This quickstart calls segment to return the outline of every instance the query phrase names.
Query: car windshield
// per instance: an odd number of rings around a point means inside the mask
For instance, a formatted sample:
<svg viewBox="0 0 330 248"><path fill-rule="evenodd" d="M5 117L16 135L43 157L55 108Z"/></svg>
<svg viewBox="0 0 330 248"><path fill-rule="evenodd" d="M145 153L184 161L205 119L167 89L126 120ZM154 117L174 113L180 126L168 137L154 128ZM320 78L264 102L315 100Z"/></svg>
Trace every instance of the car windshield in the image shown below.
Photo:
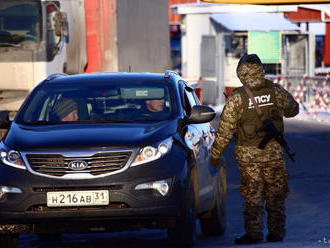
<svg viewBox="0 0 330 248"><path fill-rule="evenodd" d="M170 119L173 113L173 106L169 87L165 82L159 82L145 83L141 82L129 83L121 82L119 83L100 83L60 84L45 84L37 88L30 97L23 109L19 114L16 121L23 124L46 125L50 124L67 123L124 122L141 122L160 121Z"/></svg>
<svg viewBox="0 0 330 248"><path fill-rule="evenodd" d="M22 45L25 41L36 45L40 41L41 19L41 6L40 2L32 1L0 1L0 47L23 47Z"/></svg>

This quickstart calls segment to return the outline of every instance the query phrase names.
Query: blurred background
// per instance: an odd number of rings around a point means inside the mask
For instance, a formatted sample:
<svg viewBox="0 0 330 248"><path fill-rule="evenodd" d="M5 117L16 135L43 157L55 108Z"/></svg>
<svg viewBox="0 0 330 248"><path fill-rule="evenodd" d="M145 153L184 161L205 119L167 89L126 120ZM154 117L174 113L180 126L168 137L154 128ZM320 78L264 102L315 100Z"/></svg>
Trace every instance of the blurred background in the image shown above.
<svg viewBox="0 0 330 248"><path fill-rule="evenodd" d="M267 77L282 85L291 92L300 103L303 114L313 118L318 118L329 111L328 75L330 74L330 4L322 4L324 1L303 1L302 5L292 0L269 1L268 4L255 5L247 4L226 4L213 2L244 2L235 0L211 1L191 0L59 0L55 1L19 0L1 0L0 8L0 109L7 109L15 113L30 90L52 73L64 73L68 74L98 72L163 72L168 69L174 70L195 87L197 93L202 103L221 108L225 101L224 92L228 95L236 87L241 86L236 74L236 68L239 58L246 53L257 53L262 60ZM261 2L253 0L245 2ZM320 4L309 4L315 2Z"/></svg>

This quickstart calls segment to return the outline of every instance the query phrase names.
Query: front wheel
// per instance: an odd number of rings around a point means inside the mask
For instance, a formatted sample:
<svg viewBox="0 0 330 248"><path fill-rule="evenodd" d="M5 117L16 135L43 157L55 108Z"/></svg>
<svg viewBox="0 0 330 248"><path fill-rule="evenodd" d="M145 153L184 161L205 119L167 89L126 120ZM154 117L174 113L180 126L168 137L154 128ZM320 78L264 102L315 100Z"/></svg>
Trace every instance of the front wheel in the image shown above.
<svg viewBox="0 0 330 248"><path fill-rule="evenodd" d="M192 247L196 240L196 218L195 197L193 183L191 180L188 187L183 208L181 213L179 217L177 217L176 221L174 226L167 229L168 235L169 240L171 244L176 247Z"/></svg>
<svg viewBox="0 0 330 248"><path fill-rule="evenodd" d="M15 248L18 242L18 235L10 234L0 234L0 247L3 248Z"/></svg>
<svg viewBox="0 0 330 248"><path fill-rule="evenodd" d="M200 224L203 235L208 236L217 236L223 234L225 230L226 226L225 204L226 188L225 173L223 176L224 170L225 169L222 169L220 175L221 180L219 179L217 183L217 186L215 198L215 206L209 211L203 214L200 218Z"/></svg>

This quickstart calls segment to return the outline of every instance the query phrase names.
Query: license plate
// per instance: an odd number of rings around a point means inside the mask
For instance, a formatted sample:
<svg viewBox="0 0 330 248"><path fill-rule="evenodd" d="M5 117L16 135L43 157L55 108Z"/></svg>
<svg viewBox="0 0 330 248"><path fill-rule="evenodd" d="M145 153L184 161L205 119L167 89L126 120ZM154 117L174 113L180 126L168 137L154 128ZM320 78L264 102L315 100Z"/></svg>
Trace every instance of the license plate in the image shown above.
<svg viewBox="0 0 330 248"><path fill-rule="evenodd" d="M54 192L47 192L47 206L49 207L82 206L91 206L108 205L109 203L109 192L106 190L98 190L94 191L76 191Z"/></svg>

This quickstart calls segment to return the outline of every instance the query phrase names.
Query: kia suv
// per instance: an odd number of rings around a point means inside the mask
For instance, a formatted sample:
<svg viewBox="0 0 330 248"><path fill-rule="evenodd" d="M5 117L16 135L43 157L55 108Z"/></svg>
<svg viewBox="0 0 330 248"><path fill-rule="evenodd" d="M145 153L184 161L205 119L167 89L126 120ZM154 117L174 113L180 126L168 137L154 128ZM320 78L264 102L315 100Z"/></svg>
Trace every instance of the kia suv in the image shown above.
<svg viewBox="0 0 330 248"><path fill-rule="evenodd" d="M35 87L25 101L13 121L9 120L8 111L0 111L0 126L7 130L0 144L0 246L15 246L18 234L29 232L37 233L41 236L48 233L59 234L63 232L89 232L123 230L146 228L166 228L170 243L177 246L192 246L196 237L196 219L200 218L201 230L206 235L219 235L225 230L225 201L226 181L224 160L216 168L209 163L210 150L214 139L214 131L209 122L216 116L212 108L201 105L192 87L174 72L167 71L163 74L141 73L98 73L74 75L55 74L50 76Z"/></svg>

